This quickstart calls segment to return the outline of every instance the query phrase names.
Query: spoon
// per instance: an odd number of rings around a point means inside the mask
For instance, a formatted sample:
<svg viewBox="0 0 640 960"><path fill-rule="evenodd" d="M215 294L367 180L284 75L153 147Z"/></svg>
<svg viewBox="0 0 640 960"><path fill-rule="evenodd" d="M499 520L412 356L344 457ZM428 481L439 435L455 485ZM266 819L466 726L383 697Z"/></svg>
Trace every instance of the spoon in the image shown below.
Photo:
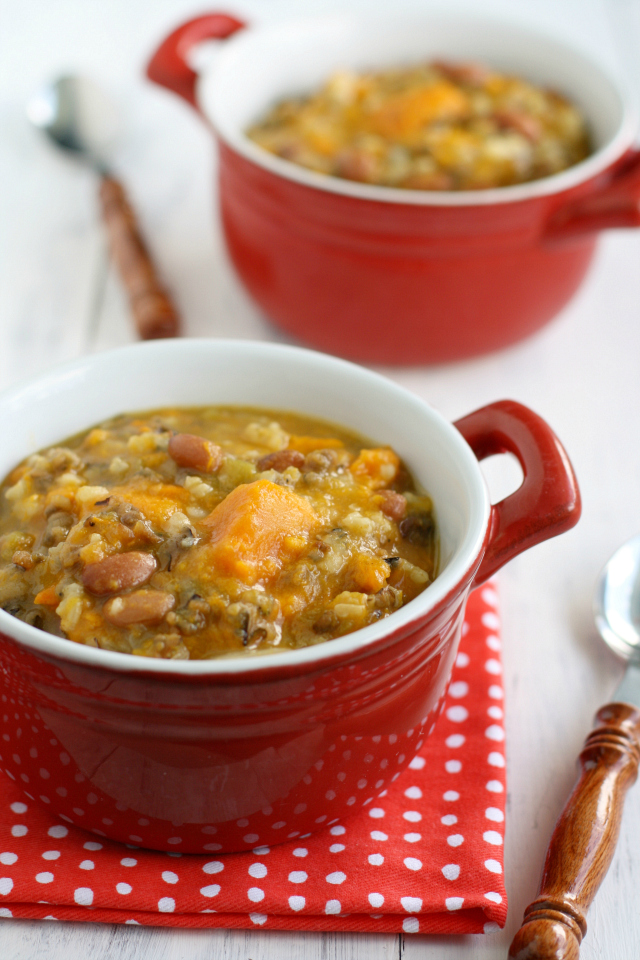
<svg viewBox="0 0 640 960"><path fill-rule="evenodd" d="M92 167L100 177L99 195L102 215L107 231L111 253L126 289L136 328L142 340L177 336L180 331L179 315L159 279L137 225L135 215L122 185L111 173L105 155L114 127L114 114L112 106L99 89L86 78L75 76L62 76L39 91L27 104L27 114L32 123L46 134L56 145Z"/></svg>
<svg viewBox="0 0 640 960"><path fill-rule="evenodd" d="M597 725L587 738L579 759L581 774L556 825L548 849L538 896L525 910L523 924L512 942L509 953L510 960L576 960L586 929L586 913L612 861L619 832L625 795L637 777L640 754L640 538L640 534L627 542L611 557L599 576L594 597L594 616L599 633L610 648L629 663L610 704L600 708L596 716Z"/></svg>

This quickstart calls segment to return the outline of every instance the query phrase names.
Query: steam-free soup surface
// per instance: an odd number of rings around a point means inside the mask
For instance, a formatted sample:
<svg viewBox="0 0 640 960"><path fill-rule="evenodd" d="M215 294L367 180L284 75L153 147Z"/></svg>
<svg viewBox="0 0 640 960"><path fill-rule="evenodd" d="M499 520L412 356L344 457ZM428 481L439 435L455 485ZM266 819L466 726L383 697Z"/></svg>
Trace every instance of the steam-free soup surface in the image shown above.
<svg viewBox="0 0 640 960"><path fill-rule="evenodd" d="M181 659L199 659L303 647L336 638L385 617L420 594L436 574L437 544L431 500L418 490L396 453L332 424L294 414L244 408L214 407L193 409L170 409L120 416L28 458L11 472L0 488L0 607L26 622L77 643L142 656Z"/></svg>
<svg viewBox="0 0 640 960"><path fill-rule="evenodd" d="M267 151L316 172L365 183L419 190L473 190L500 187L547 177L583 160L591 152L586 121L578 108L559 93L517 76L504 74L484 64L434 61L413 66L360 74L347 69L335 72L318 91L280 101L248 131L248 136Z"/></svg>

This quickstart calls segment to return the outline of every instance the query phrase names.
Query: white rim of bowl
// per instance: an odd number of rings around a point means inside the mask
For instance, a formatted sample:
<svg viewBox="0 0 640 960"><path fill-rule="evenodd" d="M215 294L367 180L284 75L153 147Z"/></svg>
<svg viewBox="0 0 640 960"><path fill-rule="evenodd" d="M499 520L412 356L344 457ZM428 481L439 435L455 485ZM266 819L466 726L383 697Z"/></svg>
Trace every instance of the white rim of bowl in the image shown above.
<svg viewBox="0 0 640 960"><path fill-rule="evenodd" d="M385 637L397 634L432 611L463 585L479 558L488 524L490 508L488 492L475 456L462 436L450 422L416 395L382 376L356 364L308 349L261 341L185 339L143 342L88 356L55 367L45 374L18 384L0 394L0 407L19 400L20 396L36 389L40 403L44 398L43 389L48 381L69 378L89 366L119 357L124 353L169 352L181 348L185 350L215 349L222 345L243 348L250 347L297 356L323 357L324 361L358 373L378 388L397 395L434 419L449 433L462 468L473 483L483 505L482 515L478 517L475 534L470 526L455 556L431 584L413 600L386 618L352 633L308 647L248 656L226 657L218 659L181 661L139 657L124 653L93 648L45 632L24 622L0 609L0 632L31 649L55 659L118 672L182 676L219 676L271 670L280 667L320 665L325 661L363 651Z"/></svg>
<svg viewBox="0 0 640 960"><path fill-rule="evenodd" d="M605 170L633 144L638 131L638 115L609 72L577 48L565 41L515 22L475 16L465 18L479 23L507 26L518 29L543 42L550 42L562 47L585 63L615 90L620 100L622 111L621 123L613 137L597 151L579 163L556 174L522 184L484 190L454 191L423 191L364 184L314 172L271 154L251 141L241 132L217 124L213 111L209 112L204 108L202 92L204 85L215 82L215 73L223 66L225 50L221 50L219 60L196 78L196 102L218 136L226 145L249 161L282 178L325 192L363 200L412 206L477 207L518 202L563 192L590 180ZM247 31L267 33L278 29L277 25L250 24L233 36L226 43L240 42ZM296 20L292 25L298 27L325 24L333 20L357 22L357 17L326 17ZM432 18L422 17L420 22L454 20L451 16L434 14Z"/></svg>

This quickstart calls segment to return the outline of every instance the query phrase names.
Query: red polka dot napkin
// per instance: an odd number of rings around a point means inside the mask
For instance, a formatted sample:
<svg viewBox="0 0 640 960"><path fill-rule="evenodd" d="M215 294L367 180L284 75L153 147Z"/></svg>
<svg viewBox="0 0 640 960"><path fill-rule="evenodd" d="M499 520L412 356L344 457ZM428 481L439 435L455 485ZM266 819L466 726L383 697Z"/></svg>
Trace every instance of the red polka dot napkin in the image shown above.
<svg viewBox="0 0 640 960"><path fill-rule="evenodd" d="M343 823L276 847L256 846L251 852L212 856L160 853L121 845L62 824L31 800L4 773L0 774L0 917L127 923L162 926L437 933L479 933L505 925L507 904L503 880L505 770L499 627L495 588L489 584L470 596L461 645L447 699L435 731L404 773L396 774L389 789L380 791L369 806Z"/></svg>

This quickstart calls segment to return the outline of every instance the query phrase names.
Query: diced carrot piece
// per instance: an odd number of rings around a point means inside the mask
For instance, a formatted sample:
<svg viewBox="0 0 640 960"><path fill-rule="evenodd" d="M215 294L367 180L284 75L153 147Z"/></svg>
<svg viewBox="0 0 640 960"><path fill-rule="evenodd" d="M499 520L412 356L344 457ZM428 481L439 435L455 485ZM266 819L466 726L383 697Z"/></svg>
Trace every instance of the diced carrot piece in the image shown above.
<svg viewBox="0 0 640 960"><path fill-rule="evenodd" d="M307 436L295 436L291 435L289 440L288 449L298 451L305 454L321 449L332 449L344 447L344 443L340 440L336 438L322 438Z"/></svg>
<svg viewBox="0 0 640 960"><path fill-rule="evenodd" d="M49 606L58 606L60 602L60 598L56 592L55 587L50 586L40 591L34 598L34 603Z"/></svg>
<svg viewBox="0 0 640 960"><path fill-rule="evenodd" d="M200 549L201 561L221 576L234 577L249 585L276 577L285 561L299 557L307 546L310 532L317 524L318 519L310 504L302 497L285 487L265 479L238 486L222 501L201 524L211 530L210 541Z"/></svg>
<svg viewBox="0 0 640 960"><path fill-rule="evenodd" d="M400 463L398 456L390 448L362 449L360 454L349 467L353 475L359 482L368 486L372 489L381 489L386 487L394 481L399 471Z"/></svg>

